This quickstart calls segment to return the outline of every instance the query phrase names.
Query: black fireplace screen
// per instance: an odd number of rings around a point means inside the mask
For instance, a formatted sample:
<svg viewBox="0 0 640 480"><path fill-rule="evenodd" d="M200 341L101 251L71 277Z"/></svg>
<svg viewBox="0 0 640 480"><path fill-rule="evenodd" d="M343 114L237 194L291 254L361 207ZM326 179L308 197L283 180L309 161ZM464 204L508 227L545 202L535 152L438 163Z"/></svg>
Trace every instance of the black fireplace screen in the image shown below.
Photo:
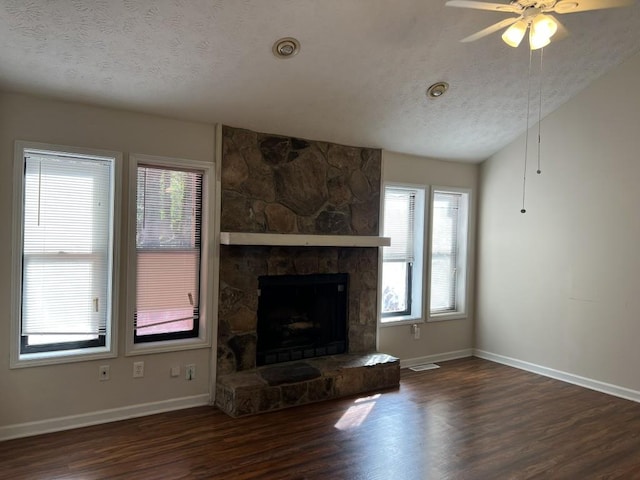
<svg viewBox="0 0 640 480"><path fill-rule="evenodd" d="M257 366L347 352L348 282L348 273L331 274L264 276L259 277L258 334L256 362Z"/></svg>

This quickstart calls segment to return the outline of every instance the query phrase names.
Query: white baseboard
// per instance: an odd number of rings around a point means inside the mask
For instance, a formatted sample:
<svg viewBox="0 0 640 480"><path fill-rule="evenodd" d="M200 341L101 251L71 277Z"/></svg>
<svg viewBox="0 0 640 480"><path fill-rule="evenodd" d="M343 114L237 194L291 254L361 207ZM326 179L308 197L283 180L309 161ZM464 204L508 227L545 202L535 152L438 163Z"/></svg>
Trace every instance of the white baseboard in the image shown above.
<svg viewBox="0 0 640 480"><path fill-rule="evenodd" d="M630 389L562 371L501 355L477 349L473 349L473 355L477 357L548 377L604 393L636 402L640 402L640 391Z"/></svg>
<svg viewBox="0 0 640 480"><path fill-rule="evenodd" d="M406 368L427 363L432 363L463 358L469 357L473 356L473 349L465 349L463 350L454 351L414 358L401 360L400 365L401 368Z"/></svg>
<svg viewBox="0 0 640 480"><path fill-rule="evenodd" d="M75 415L0 427L0 441L66 430L127 419L199 406L209 405L209 394L202 394L193 396L135 405Z"/></svg>

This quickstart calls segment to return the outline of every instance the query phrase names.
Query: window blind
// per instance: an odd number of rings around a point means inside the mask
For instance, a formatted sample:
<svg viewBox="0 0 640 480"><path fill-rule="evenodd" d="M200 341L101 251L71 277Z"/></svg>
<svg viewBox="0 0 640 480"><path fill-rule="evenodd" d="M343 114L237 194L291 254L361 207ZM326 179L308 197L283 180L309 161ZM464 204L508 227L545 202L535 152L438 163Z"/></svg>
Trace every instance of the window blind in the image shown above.
<svg viewBox="0 0 640 480"><path fill-rule="evenodd" d="M111 299L110 285L111 279L112 207L113 202L112 181L113 159L89 158L52 153L25 151L23 222L23 253L21 334L26 345L82 341L92 339L105 334L110 311Z"/></svg>
<svg viewBox="0 0 640 480"><path fill-rule="evenodd" d="M201 250L202 196L203 173L145 165L140 165L137 170L136 264L137 268L136 283L136 307L134 320L136 337L181 332L196 332L199 316L200 266Z"/></svg>
<svg viewBox="0 0 640 480"><path fill-rule="evenodd" d="M414 262L414 226L416 190L392 187L385 187L384 210L384 237L391 237L391 245L383 248L383 261Z"/></svg>
<svg viewBox="0 0 640 480"><path fill-rule="evenodd" d="M442 313L455 310L456 306L458 250L458 231L461 194L453 192L441 192L435 191L433 198L433 203L431 269L431 313Z"/></svg>

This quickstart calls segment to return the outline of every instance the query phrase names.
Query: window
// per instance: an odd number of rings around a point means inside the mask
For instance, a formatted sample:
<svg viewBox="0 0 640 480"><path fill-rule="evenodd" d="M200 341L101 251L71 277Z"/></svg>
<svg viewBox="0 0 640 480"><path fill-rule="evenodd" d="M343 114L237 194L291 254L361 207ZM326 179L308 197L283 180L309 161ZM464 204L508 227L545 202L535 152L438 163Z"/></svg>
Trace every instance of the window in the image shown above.
<svg viewBox="0 0 640 480"><path fill-rule="evenodd" d="M113 290L115 257L114 252L115 173L119 159L119 154L100 154L68 148L16 142L16 180L15 251L14 313L17 348L13 345L12 366L37 363L55 363L79 355L105 356L112 353L112 314L115 310Z"/></svg>
<svg viewBox="0 0 640 480"><path fill-rule="evenodd" d="M422 316L423 238L425 189L421 187L394 185L385 186L383 219L384 229L384 236L391 238L391 245L383 248L382 287L382 303L381 310L383 323L413 320Z"/></svg>
<svg viewBox="0 0 640 480"><path fill-rule="evenodd" d="M172 349L177 345L201 346L206 337L204 329L204 303L206 299L208 260L205 237L207 218L206 198L209 166L204 167L197 162L182 161L135 155L133 159L130 178L135 179L134 185L135 213L131 230L136 236L132 242L130 288L134 300L130 303L129 312L133 340L128 345L128 351L138 353L145 350Z"/></svg>
<svg viewBox="0 0 640 480"><path fill-rule="evenodd" d="M432 200L430 268L430 316L434 319L443 319L463 316L466 312L466 288L469 191L446 190L434 188Z"/></svg>

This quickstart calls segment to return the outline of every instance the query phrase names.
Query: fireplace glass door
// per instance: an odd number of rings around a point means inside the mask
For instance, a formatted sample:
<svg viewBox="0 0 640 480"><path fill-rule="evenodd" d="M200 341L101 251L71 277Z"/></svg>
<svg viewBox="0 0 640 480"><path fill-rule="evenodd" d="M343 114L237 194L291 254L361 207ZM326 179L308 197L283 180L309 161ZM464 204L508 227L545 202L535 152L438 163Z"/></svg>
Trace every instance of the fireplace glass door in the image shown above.
<svg viewBox="0 0 640 480"><path fill-rule="evenodd" d="M347 352L348 282L348 273L332 274L264 276L259 277L259 289L257 359L257 366Z"/></svg>

